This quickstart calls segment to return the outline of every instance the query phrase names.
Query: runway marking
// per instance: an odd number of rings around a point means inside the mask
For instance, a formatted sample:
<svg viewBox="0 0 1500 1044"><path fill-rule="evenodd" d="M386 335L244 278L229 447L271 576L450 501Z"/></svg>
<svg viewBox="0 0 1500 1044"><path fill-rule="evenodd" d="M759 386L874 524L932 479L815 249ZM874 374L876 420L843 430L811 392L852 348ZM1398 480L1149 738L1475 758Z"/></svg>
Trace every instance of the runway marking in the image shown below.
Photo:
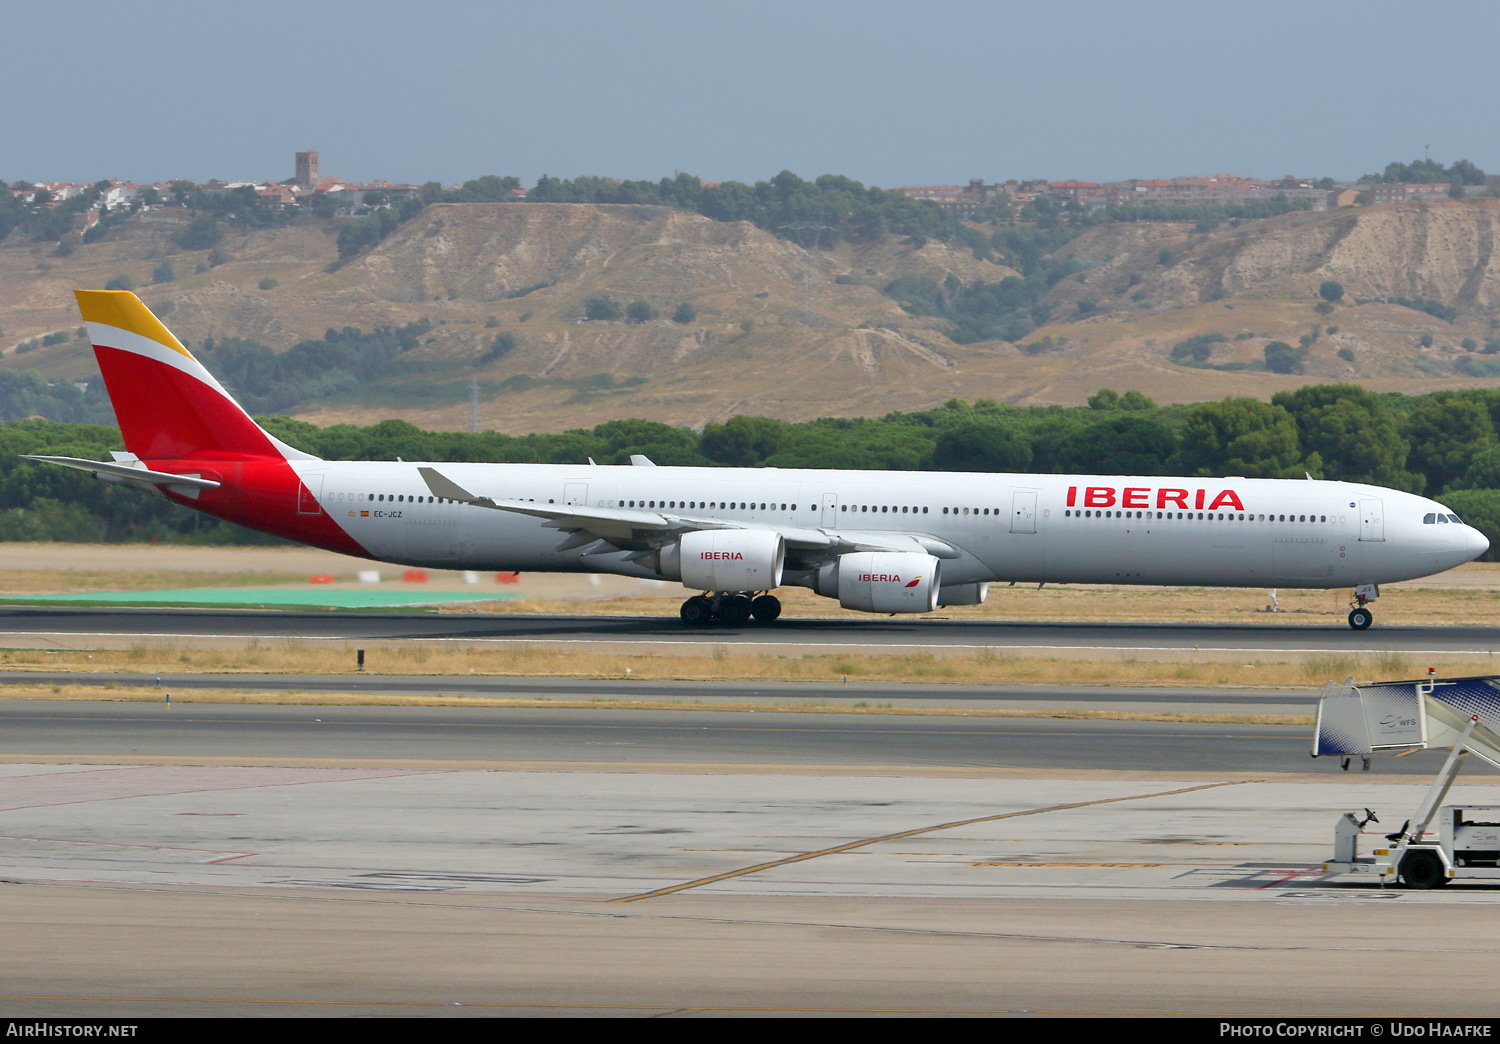
<svg viewBox="0 0 1500 1044"><path fill-rule="evenodd" d="M1214 788L1262 782L1259 778L1211 783L1161 792L1091 800L972 818L857 840L836 846L763 863L639 894L611 899L607 903L623 903L655 898L710 884L829 855L838 854L885 841L897 840L937 831L1002 820L1112 803L1177 795Z"/></svg>

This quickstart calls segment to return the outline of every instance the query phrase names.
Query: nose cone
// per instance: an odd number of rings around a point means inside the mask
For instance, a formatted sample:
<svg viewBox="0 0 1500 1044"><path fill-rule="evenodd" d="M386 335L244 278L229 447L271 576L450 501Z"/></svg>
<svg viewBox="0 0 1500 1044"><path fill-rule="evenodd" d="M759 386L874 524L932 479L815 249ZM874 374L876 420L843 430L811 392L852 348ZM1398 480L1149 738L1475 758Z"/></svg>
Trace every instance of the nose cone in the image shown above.
<svg viewBox="0 0 1500 1044"><path fill-rule="evenodd" d="M1467 549L1470 561L1476 559L1487 552L1490 547L1490 542L1481 532L1472 526L1467 526Z"/></svg>

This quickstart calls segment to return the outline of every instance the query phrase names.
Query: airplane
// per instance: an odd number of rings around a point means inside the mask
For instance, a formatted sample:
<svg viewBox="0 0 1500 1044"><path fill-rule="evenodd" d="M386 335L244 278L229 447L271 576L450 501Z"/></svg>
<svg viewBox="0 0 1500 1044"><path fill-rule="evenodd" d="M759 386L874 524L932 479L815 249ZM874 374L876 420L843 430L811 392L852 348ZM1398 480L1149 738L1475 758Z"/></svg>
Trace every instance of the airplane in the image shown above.
<svg viewBox="0 0 1500 1044"><path fill-rule="evenodd" d="M127 449L106 462L40 455L27 458L87 471L98 479L146 490L191 509L301 543L364 558L429 568L602 573L680 582L690 592L679 613L685 625L771 623L782 613L777 588L797 585L869 614L921 614L946 606L981 604L994 582L1354 589L1349 626L1367 630L1380 584L1434 575L1485 553L1488 539L1437 501L1374 485L1317 480L669 467L633 455L630 465L327 461L289 446L263 430L132 292L75 291Z"/></svg>

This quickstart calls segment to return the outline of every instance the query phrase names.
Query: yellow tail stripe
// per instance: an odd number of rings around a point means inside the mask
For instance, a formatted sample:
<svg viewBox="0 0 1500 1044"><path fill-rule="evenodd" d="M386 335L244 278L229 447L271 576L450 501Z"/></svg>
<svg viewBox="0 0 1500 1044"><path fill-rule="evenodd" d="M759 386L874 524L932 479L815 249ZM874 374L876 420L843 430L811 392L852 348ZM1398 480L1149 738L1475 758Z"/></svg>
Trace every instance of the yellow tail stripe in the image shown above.
<svg viewBox="0 0 1500 1044"><path fill-rule="evenodd" d="M133 293L126 291L77 290L75 293L84 322L103 324L132 332L161 344L191 359L191 354Z"/></svg>

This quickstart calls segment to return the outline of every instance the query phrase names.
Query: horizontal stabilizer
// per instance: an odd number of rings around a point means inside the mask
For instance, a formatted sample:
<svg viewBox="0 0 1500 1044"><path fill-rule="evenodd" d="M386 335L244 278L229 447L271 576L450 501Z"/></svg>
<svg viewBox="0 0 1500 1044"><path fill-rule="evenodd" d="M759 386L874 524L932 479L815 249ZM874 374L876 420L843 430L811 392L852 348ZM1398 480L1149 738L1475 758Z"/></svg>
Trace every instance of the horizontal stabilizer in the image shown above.
<svg viewBox="0 0 1500 1044"><path fill-rule="evenodd" d="M102 462L70 457L41 455L21 455L23 459L39 461L90 472L97 477L108 476L122 480L150 485L164 485L190 488L195 490L220 488L220 482L193 475L180 475L149 470L143 467L117 462Z"/></svg>

